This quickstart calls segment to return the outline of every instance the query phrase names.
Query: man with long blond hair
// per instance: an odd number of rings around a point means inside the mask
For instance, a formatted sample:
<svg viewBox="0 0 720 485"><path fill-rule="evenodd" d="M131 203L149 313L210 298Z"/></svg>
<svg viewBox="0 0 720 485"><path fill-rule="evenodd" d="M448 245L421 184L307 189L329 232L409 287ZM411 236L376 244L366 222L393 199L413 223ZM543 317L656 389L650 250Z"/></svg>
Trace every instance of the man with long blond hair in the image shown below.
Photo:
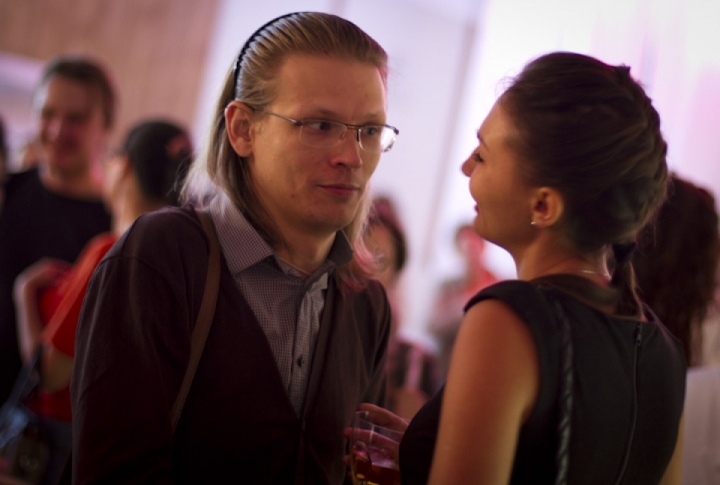
<svg viewBox="0 0 720 485"><path fill-rule="evenodd" d="M357 26L334 15L296 12L271 21L256 31L242 48L224 83L205 150L189 173L184 195L191 205L142 217L108 254L91 283L78 331L76 365L72 383L74 431L74 478L77 483L341 483L345 477L343 430L361 401L383 402L385 390L384 366L391 314L383 288L368 278L360 240L371 176L383 151L390 150L398 131L386 123L387 56L382 48ZM217 304L208 339L175 431L169 418L188 364L192 329L201 303L209 248L195 210L206 210L215 225L223 257Z"/></svg>

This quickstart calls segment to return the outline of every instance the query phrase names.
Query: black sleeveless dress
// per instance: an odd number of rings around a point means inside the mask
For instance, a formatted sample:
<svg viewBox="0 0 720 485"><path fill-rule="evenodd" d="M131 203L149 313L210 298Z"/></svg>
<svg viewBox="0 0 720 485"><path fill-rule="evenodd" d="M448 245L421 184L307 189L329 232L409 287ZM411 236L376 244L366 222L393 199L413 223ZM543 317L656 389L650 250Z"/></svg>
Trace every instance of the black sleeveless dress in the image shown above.
<svg viewBox="0 0 720 485"><path fill-rule="evenodd" d="M574 378L573 403L568 474L569 484L614 484L627 454L627 464L621 484L655 484L660 480L674 451L684 398L686 367L681 345L651 313L645 322L609 316L556 289L539 289L533 284L522 281L506 281L486 288L473 297L466 306L466 310L477 302L490 298L501 300L517 312L531 330L538 352L540 375L540 388L536 406L521 430L511 478L511 484L552 484L556 473L555 462L559 408L557 400L560 382L560 325L556 318L552 300L558 301L562 306L572 328ZM400 465L403 485L425 484L428 479L436 439L444 386L417 414L408 427L400 446ZM637 411L631 440L634 407ZM637 371L632 370L637 359Z"/></svg>

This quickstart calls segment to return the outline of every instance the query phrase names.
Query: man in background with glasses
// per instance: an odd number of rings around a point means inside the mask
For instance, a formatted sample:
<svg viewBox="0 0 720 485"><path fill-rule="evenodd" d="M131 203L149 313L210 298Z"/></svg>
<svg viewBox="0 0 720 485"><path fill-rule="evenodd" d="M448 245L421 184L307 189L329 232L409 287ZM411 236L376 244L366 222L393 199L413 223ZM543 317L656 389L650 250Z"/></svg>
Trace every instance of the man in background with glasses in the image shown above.
<svg viewBox="0 0 720 485"><path fill-rule="evenodd" d="M195 162L185 188L187 198L212 217L223 255L219 294L207 342L175 430L169 419L188 365L191 336L203 295L209 247L194 208L171 209L140 218L100 265L89 288L80 321L72 387L75 443L73 450L75 483L256 483L337 484L346 479L344 430L361 402L383 403L385 391L385 356L390 327L390 309L382 286L368 278L373 266L361 238L370 196L368 182L383 152L390 149L399 131L386 123L387 56L383 48L354 24L330 14L295 13L273 20L256 31L244 45L223 87L204 154Z"/></svg>

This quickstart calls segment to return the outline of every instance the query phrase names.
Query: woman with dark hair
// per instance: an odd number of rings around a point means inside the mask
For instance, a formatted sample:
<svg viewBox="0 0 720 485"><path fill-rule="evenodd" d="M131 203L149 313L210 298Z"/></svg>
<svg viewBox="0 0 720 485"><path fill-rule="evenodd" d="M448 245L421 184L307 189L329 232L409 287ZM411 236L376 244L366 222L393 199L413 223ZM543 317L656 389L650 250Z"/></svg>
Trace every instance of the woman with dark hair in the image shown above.
<svg viewBox="0 0 720 485"><path fill-rule="evenodd" d="M167 205L176 205L178 200L178 175L191 160L192 148L188 133L174 123L158 120L137 124L128 134L121 148L106 162L103 190L104 201L112 215L112 232L101 234L90 241L72 266L56 259L43 259L22 272L15 282L14 293L18 314L17 320L20 352L25 362L31 362L38 348L42 345L40 393L36 409L50 431L51 445L51 463L45 483L53 483L69 453L71 444L70 427L71 416L69 387L75 352L75 335L80 311L90 278L96 266L117 239L142 214L159 209Z"/></svg>
<svg viewBox="0 0 720 485"><path fill-rule="evenodd" d="M473 226L479 235L507 250L515 261L518 279L489 286L470 299L456 342L445 387L421 409L408 426L399 449L403 485L460 483L467 484L625 483L632 484L679 483L680 430L686 369L681 346L638 298L630 258L636 234L651 217L666 195L666 144L660 132L660 120L647 95L624 66L613 67L588 56L571 53L552 53L531 61L498 100L478 132L478 146L462 167L477 206ZM368 406L371 415L402 429L402 421L378 408ZM610 253L616 262L611 274L607 260Z"/></svg>
<svg viewBox="0 0 720 485"><path fill-rule="evenodd" d="M709 191L673 174L667 199L659 211L654 223L647 226L639 238L639 249L633 261L641 297L671 332L682 342L689 366L699 365L701 361L701 326L715 301L720 255L720 234L718 230L718 216L714 197Z"/></svg>
<svg viewBox="0 0 720 485"><path fill-rule="evenodd" d="M638 239L639 248L633 260L633 265L637 273L639 291L642 298L671 332L682 342L690 369L687 377L683 439L682 483L699 485L720 483L720 470L717 465L720 448L715 437L720 427L718 407L720 403L720 366L714 365L705 352L705 332L712 327L716 307L717 275L720 253L720 236L715 198L708 190L673 174L666 199L654 221L644 229Z"/></svg>

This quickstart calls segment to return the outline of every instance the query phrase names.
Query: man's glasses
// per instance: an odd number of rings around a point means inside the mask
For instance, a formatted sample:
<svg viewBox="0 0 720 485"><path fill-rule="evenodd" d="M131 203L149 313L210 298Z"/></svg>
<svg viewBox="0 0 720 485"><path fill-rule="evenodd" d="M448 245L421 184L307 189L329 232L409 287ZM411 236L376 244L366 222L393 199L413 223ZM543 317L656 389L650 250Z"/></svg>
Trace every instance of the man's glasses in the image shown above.
<svg viewBox="0 0 720 485"><path fill-rule="evenodd" d="M372 125L358 126L330 120L314 119L296 120L261 108L252 108L262 112L285 120L300 128L299 133L300 142L310 147L330 147L338 144L344 139L348 129L356 130L357 134L356 138L361 148L369 153L380 153L390 151L400 131L396 128L388 125Z"/></svg>

